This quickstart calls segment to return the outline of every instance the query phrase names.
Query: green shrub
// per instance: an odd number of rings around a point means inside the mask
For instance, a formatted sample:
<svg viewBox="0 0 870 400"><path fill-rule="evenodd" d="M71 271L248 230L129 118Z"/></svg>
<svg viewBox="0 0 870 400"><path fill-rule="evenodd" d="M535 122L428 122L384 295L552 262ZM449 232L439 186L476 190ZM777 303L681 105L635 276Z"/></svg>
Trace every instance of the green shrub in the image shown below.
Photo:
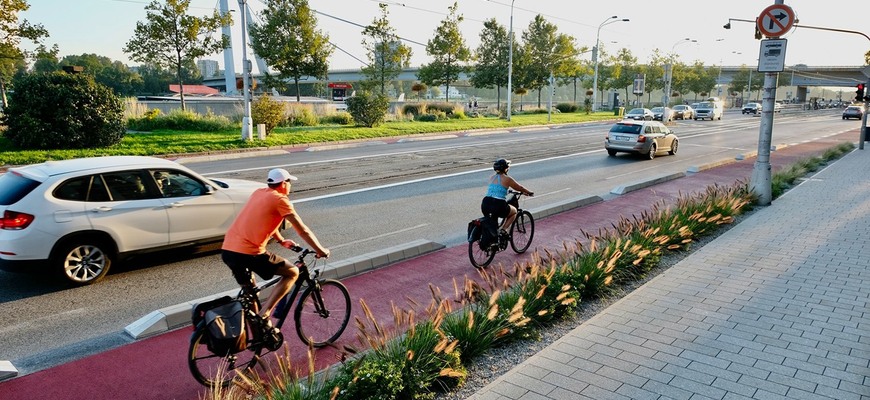
<svg viewBox="0 0 870 400"><path fill-rule="evenodd" d="M17 147L24 149L75 149L108 147L118 144L125 135L124 103L111 89L94 81L92 76L85 74L70 74L61 72L46 74L26 74L16 78L14 83L15 91L10 94L8 107L4 110L1 123L7 126L4 136Z"/></svg>
<svg viewBox="0 0 870 400"><path fill-rule="evenodd" d="M285 111L285 117L286 125L291 127L296 126L317 126L319 123L319 119L314 112L311 105L303 104L287 104Z"/></svg>
<svg viewBox="0 0 870 400"><path fill-rule="evenodd" d="M410 103L402 106L401 111L401 115L406 115L410 114L416 117L417 116L422 115L426 113L427 107L426 103Z"/></svg>
<svg viewBox="0 0 870 400"><path fill-rule="evenodd" d="M371 354L366 354L358 359L342 365L337 376L331 383L339 387L339 391L336 399L341 400L372 399L397 399L404 388L403 384L401 364L394 360L377 357Z"/></svg>
<svg viewBox="0 0 870 400"><path fill-rule="evenodd" d="M251 115L253 127L261 124L265 125L265 132L267 136L271 134L273 130L285 120L284 115L284 103L276 100L269 95L263 95L257 97L251 104Z"/></svg>
<svg viewBox="0 0 870 400"><path fill-rule="evenodd" d="M346 100L349 112L358 126L374 127L380 125L384 120L389 107L389 99L384 95L379 93L375 94L364 91Z"/></svg>
<svg viewBox="0 0 870 400"><path fill-rule="evenodd" d="M433 122L438 120L438 116L434 114L422 114L415 117L415 120L422 122Z"/></svg>
<svg viewBox="0 0 870 400"><path fill-rule="evenodd" d="M427 105L427 113L431 113L436 110L448 116L449 116L457 112L462 110L462 108L452 103L445 103L432 103Z"/></svg>
<svg viewBox="0 0 870 400"><path fill-rule="evenodd" d="M563 113L571 113L579 111L579 107L577 104L571 103L560 103L555 106L556 109Z"/></svg>
<svg viewBox="0 0 870 400"><path fill-rule="evenodd" d="M320 124L328 124L349 125L353 123L353 120L350 114L346 112L336 112L338 113L323 116L319 119Z"/></svg>
<svg viewBox="0 0 870 400"><path fill-rule="evenodd" d="M128 119L128 128L132 130L143 131L151 131L163 129L174 130L209 132L237 129L238 125L231 122L229 118L209 113L203 116L191 111L184 111L176 109L165 115L160 115L159 111L155 114L147 114L141 118L132 118Z"/></svg>

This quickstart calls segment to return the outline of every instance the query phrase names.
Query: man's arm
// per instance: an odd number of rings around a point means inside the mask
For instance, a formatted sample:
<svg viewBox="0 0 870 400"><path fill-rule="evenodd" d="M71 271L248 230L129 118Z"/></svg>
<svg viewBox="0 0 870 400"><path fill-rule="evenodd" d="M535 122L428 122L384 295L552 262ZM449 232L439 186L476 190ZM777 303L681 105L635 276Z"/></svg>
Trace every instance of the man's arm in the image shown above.
<svg viewBox="0 0 870 400"><path fill-rule="evenodd" d="M295 212L285 215L285 218L291 225L299 236L313 248L317 252L319 257L328 257L330 253L328 249L322 246L317 238L313 233Z"/></svg>

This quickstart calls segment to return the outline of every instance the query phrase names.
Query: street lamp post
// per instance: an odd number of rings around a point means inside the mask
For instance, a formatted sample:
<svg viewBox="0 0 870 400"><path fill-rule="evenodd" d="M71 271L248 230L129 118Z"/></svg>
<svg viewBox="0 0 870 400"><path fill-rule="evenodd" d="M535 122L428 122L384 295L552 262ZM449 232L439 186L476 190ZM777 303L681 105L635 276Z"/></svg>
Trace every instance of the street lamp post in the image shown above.
<svg viewBox="0 0 870 400"><path fill-rule="evenodd" d="M506 120L511 122L512 96L512 57L513 49L512 45L513 43L512 28L513 14L514 0L512 0L511 3L510 19L508 40L509 42L509 60L508 64L507 103L507 109Z"/></svg>
<svg viewBox="0 0 870 400"><path fill-rule="evenodd" d="M242 66L242 73L243 77L242 84L242 89L244 96L244 116L242 122L242 140L251 140L253 136L253 127L251 115L251 94L249 90L249 85L250 63L247 57L246 43L247 41L246 31L247 25L245 8L247 0L238 0L240 8L241 20L241 28L242 50L243 57Z"/></svg>
<svg viewBox="0 0 870 400"><path fill-rule="evenodd" d="M598 28L596 36L596 42L594 47L592 56L594 63L593 93L593 102L592 107L593 111L597 111L598 107L598 67L599 63L598 59L599 57L600 31L602 27L611 23L620 22L629 22L629 19L618 19L618 16L611 16L601 23Z"/></svg>
<svg viewBox="0 0 870 400"><path fill-rule="evenodd" d="M669 62L666 72L666 82L664 107L669 107L670 103L671 91L672 80L673 70L673 64ZM675 47L680 44L688 42L692 42L697 43L697 40L693 39L687 37L682 39L675 43L672 47L672 54L675 54Z"/></svg>

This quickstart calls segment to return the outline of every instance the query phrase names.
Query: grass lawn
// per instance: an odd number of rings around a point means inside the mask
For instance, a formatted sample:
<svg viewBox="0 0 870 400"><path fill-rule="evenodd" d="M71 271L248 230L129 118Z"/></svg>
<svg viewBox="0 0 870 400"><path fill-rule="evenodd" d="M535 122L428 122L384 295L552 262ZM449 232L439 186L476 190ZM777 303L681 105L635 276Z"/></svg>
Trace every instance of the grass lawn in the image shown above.
<svg viewBox="0 0 870 400"><path fill-rule="evenodd" d="M23 150L15 148L7 139L0 137L0 166L22 165L52 160L111 155L138 155L161 156L177 154L224 151L248 148L274 147L413 135L440 132L451 132L478 129L502 128L535 125L547 125L547 114L521 114L512 116L511 121L492 117L459 119L446 121L426 122L409 121L387 122L375 128L335 125L325 125L310 127L276 128L265 140L241 141L241 130L210 132L178 131L165 130L141 133L128 133L118 145L106 148L69 150ZM550 124L561 124L614 119L613 112L598 112L593 114L578 113L552 114Z"/></svg>

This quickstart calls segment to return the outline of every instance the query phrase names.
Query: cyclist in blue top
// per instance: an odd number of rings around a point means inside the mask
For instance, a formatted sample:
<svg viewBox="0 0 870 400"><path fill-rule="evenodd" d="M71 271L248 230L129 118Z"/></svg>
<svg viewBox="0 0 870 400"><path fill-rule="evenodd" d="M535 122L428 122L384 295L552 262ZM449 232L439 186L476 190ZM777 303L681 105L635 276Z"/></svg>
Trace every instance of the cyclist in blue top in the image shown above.
<svg viewBox="0 0 870 400"><path fill-rule="evenodd" d="M534 193L528 190L507 174L510 166L510 161L505 159L499 159L494 162L493 167L495 173L490 177L486 195L483 199L481 205L481 210L484 215L493 214L495 217L504 219L500 229L500 234L505 234L515 219L517 211L515 207L507 203L506 197L509 188L533 197Z"/></svg>

